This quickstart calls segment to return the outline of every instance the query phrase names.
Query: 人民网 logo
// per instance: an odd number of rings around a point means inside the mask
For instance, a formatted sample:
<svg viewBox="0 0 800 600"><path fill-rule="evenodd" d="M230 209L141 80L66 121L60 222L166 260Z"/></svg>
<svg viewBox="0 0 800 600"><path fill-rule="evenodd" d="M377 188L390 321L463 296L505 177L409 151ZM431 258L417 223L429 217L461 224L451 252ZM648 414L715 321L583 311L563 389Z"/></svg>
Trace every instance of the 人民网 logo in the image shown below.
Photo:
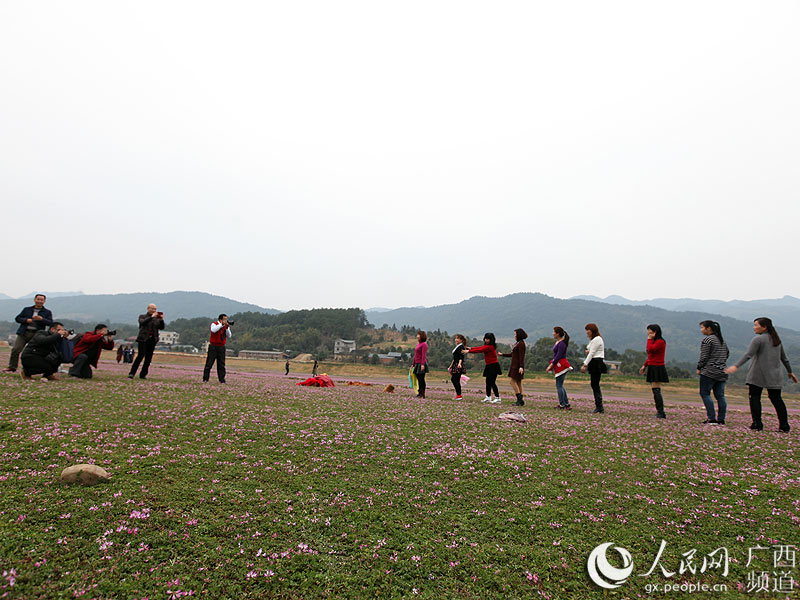
<svg viewBox="0 0 800 600"><path fill-rule="evenodd" d="M633 571L633 563L631 555L626 549L618 546L614 546L613 542L599 544L590 554L587 563L587 569L590 577L595 584L606 589L614 589L620 587L627 579ZM613 566L608 562L607 555L608 548L611 547L619 554L623 562L623 568L618 568Z"/></svg>

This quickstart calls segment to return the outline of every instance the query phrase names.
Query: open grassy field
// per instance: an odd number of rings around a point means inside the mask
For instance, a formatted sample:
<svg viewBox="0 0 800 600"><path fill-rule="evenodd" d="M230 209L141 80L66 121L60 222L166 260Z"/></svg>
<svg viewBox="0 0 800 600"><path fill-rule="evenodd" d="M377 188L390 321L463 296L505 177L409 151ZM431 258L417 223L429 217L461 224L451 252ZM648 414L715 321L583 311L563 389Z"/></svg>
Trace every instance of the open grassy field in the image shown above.
<svg viewBox="0 0 800 600"><path fill-rule="evenodd" d="M440 598L628 598L662 596L648 586L683 583L724 585L728 590L691 594L699 598L796 597L800 566L773 567L778 546L800 544L800 427L797 398L789 400L792 433L779 435L773 409L765 405L765 432L751 432L742 390L733 390L727 427L701 426L704 413L690 382L666 391L667 421L653 419L652 401L643 385L622 381L607 388L606 415L592 415L586 384L573 384L573 411L557 411L551 378L534 381L524 408L528 423L502 423L495 418L511 406L481 405L483 379L473 379L463 401L454 401L440 373L427 400L414 399L397 371L339 372L342 378L376 382L368 387L301 388L269 365L230 361L228 385L200 382L198 361L159 356L148 381L125 379L125 367L105 360L93 381L25 382L15 376L0 376L0 598L344 598L407 597ZM614 591L604 591L589 580L586 566L590 551L607 541L629 550L634 568L628 580ZM110 482L91 487L65 486L57 480L63 467L84 462L100 464L112 474ZM729 574L710 564L707 556L724 547L729 554ZM768 592L756 592L753 572L769 574ZM666 544L659 566L647 577L663 539ZM382 393L382 381L399 384L395 394ZM748 565L748 549L761 546ZM622 568L613 551L608 560Z"/></svg>

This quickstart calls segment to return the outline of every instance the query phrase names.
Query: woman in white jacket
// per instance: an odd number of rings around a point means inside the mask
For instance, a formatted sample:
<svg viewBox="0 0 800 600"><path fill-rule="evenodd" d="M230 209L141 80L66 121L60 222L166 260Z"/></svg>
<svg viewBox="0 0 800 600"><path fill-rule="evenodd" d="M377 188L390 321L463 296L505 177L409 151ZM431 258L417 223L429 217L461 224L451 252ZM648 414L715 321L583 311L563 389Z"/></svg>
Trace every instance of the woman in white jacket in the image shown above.
<svg viewBox="0 0 800 600"><path fill-rule="evenodd" d="M581 368L581 372L589 372L591 385L595 401L596 406L593 413L604 413L602 394L600 387L600 379L602 374L607 372L607 368L604 361L604 342L599 333L598 325L592 323L585 324L585 330L589 341L586 352L587 355Z"/></svg>

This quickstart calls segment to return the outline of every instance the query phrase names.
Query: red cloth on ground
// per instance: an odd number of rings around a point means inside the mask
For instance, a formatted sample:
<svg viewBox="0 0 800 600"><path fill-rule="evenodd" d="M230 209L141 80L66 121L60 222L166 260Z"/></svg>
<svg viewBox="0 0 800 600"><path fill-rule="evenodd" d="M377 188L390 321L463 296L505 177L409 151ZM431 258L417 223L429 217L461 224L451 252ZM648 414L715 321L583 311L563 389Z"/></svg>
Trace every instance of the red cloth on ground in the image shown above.
<svg viewBox="0 0 800 600"><path fill-rule="evenodd" d="M320 376L313 377L301 382L299 382L295 385L318 387L335 387L333 381L329 376L325 375L318 375Z"/></svg>

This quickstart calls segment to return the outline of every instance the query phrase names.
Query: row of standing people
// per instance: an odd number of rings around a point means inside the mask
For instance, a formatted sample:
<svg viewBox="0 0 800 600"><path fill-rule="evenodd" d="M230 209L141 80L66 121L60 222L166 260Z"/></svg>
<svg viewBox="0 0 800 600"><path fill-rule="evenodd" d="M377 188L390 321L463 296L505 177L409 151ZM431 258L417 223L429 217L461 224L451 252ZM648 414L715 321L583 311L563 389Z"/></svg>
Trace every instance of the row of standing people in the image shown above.
<svg viewBox="0 0 800 600"><path fill-rule="evenodd" d="M790 431L787 409L782 398L782 365L793 382L798 383L771 319L761 316L754 320L754 337L745 353L735 365L727 366L729 351L718 322L706 319L698 325L703 336L697 368L700 395L706 410L705 425L724 425L727 411L725 387L728 376L750 361L750 367L746 378L753 430L763 430L761 397L765 388L776 411L781 433ZM485 403L502 403L496 381L501 372L498 356L512 358L508 376L516 398L515 406L524 406L523 384L527 334L522 328L514 329L515 342L510 353L498 353L495 334L488 332L483 336L483 346L468 347L466 337L457 333L449 369L456 400L462 399L461 377L466 374L465 359L468 353L480 353L484 356ZM649 324L647 328L646 359L639 371L651 386L657 418L666 419L662 389L669 381L666 365L666 342L659 324ZM588 339L586 355L580 371L589 373L595 405L593 413L601 414L605 412L600 384L601 376L607 372L604 342L596 323L587 323L584 328ZM545 371L554 375L559 409L570 411L571 407L564 383L566 376L573 369L566 357L570 336L562 327L556 325L553 329L553 357ZM419 330L412 368L419 381L419 397L425 398L427 366L427 335ZM717 402L717 407L711 399L712 393Z"/></svg>

